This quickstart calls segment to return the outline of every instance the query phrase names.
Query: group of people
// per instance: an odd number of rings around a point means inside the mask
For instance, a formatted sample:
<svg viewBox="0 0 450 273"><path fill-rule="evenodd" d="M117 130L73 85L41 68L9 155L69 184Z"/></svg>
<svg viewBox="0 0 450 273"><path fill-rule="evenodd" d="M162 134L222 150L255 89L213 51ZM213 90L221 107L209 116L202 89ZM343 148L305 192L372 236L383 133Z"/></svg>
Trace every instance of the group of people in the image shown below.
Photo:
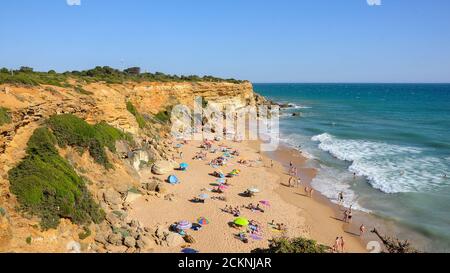
<svg viewBox="0 0 450 273"><path fill-rule="evenodd" d="M332 252L335 253L341 253L345 252L345 242L343 237L342 236L340 237L336 237L335 241L332 247Z"/></svg>
<svg viewBox="0 0 450 273"><path fill-rule="evenodd" d="M240 208L237 206L233 208L230 204L230 206L226 205L224 209L222 209L222 211L227 213L231 214L236 217L240 216L241 214Z"/></svg>
<svg viewBox="0 0 450 273"><path fill-rule="evenodd" d="M255 211L259 211L263 213L265 212L265 210L261 208L259 202L255 207L252 202L251 204L250 202L250 204L245 207L253 212Z"/></svg>

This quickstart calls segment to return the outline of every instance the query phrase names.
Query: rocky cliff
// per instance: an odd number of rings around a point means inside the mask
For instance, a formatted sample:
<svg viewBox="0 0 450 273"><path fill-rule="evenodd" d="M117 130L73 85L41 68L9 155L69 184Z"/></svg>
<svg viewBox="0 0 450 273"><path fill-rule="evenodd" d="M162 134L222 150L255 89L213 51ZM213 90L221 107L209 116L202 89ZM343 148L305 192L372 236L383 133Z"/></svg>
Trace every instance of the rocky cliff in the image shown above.
<svg viewBox="0 0 450 273"><path fill-rule="evenodd" d="M135 249L146 244L144 237L150 232L139 229L138 224L126 218L127 199L132 198L138 188L140 192L150 191L157 195L163 193L157 180L143 186L142 177L149 175L152 162L171 162L172 147L167 130L168 124L157 120L157 114L178 103L192 106L195 97L202 97L208 101L240 107L261 103L264 99L254 93L251 83L207 82L152 82L142 83L131 82L123 84L114 84L98 83L82 84L76 83L68 87L62 87L42 85L30 87L26 86L0 85L0 106L8 110L10 122L0 125L0 251L41 252L51 252L80 251L103 251L120 252L125 248L120 244L110 243L118 233L113 232L112 238L101 238L100 234L110 232L115 224L127 225L136 238L142 238L141 243L128 238L128 243L137 245L126 249ZM106 213L106 224L90 227L89 233L83 228L75 225L64 218L58 228L44 231L39 228L39 219L18 211L19 204L15 196L10 191L8 171L15 167L26 155L27 142L36 128L42 127L50 116L65 113L73 114L92 124L104 121L108 124L132 135L135 141L131 144L122 142L117 143L117 153L108 152L108 157L115 168L108 170L95 163L87 152L81 154L72 148L58 148L60 155L68 161L77 173L89 182L88 188ZM127 101L132 103L147 124L144 128L136 116L127 109ZM105 247L94 247L96 242ZM170 198L170 194L165 194L163 198Z"/></svg>

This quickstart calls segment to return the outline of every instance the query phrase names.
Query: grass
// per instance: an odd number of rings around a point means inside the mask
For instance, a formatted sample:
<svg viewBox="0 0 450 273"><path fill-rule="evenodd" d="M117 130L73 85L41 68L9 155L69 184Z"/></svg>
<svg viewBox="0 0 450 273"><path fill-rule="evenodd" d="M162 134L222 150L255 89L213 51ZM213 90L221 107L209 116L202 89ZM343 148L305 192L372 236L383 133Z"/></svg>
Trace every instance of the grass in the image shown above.
<svg viewBox="0 0 450 273"><path fill-rule="evenodd" d="M28 142L26 151L27 155L19 164L8 172L11 192L16 195L22 210L36 216L40 217L41 221L40 224L43 229L56 228L60 222L60 218L65 218L69 219L76 224L86 224L91 222L100 223L104 217L104 213L99 206L95 203L82 178L78 176L70 164L63 158L58 153L55 147L57 140L50 130L44 127L36 129Z"/></svg>
<svg viewBox="0 0 450 273"><path fill-rule="evenodd" d="M64 147L68 146L75 147L81 154L87 149L94 160L94 161L108 169L112 167L108 160L104 147L107 147L111 152L115 152L115 142L118 140L124 140L131 141L132 137L109 125L105 121L92 126L82 119L70 114L64 114L51 116L47 122L49 127L53 132L60 147Z"/></svg>
<svg viewBox="0 0 450 273"><path fill-rule="evenodd" d="M159 112L158 112L155 116L156 119L164 123L168 123L166 122L170 121L170 114L168 110L163 110Z"/></svg>
<svg viewBox="0 0 450 273"><path fill-rule="evenodd" d="M129 112L134 116L138 124L141 129L146 127L146 122L143 116L140 114L130 100L126 102L126 107Z"/></svg>
<svg viewBox="0 0 450 273"><path fill-rule="evenodd" d="M92 234L90 229L89 228L85 226L84 228L83 226L83 232L79 233L78 235L80 240L83 240L87 238Z"/></svg>
<svg viewBox="0 0 450 273"><path fill-rule="evenodd" d="M11 122L11 118L9 113L9 109L2 107L0 107L0 126L7 124Z"/></svg>

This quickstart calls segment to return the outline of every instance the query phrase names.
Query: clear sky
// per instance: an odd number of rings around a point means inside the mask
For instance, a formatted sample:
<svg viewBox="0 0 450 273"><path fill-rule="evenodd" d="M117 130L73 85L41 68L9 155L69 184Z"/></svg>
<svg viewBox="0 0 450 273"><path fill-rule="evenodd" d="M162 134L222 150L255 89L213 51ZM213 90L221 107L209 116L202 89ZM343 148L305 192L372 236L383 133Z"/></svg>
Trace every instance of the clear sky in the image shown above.
<svg viewBox="0 0 450 273"><path fill-rule="evenodd" d="M381 0L381 6L369 6L366 0L162 0L81 0L81 5L69 6L66 0L0 0L0 67L14 68L25 65L41 70L54 69L58 71L87 69L99 65L107 65L118 68L137 66L151 72L160 71L165 73L211 75L250 80L254 82L450 82L450 0Z"/></svg>

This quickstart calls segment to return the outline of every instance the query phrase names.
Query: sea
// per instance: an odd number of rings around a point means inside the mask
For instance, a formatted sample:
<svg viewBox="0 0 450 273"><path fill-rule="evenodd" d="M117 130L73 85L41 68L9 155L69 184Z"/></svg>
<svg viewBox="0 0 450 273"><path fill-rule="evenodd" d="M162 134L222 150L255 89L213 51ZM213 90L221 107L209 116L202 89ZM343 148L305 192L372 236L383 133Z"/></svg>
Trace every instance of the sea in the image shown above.
<svg viewBox="0 0 450 273"><path fill-rule="evenodd" d="M286 84L265 84L254 84L255 91L269 99L279 103L288 103L289 107L280 111L280 140L284 144L301 150L309 159L307 164L319 170L317 177L312 181L312 186L333 202L337 202L337 194L343 191L345 205L368 213L387 222L392 222L423 238L417 246L421 251L432 252L450 252L450 84Z"/></svg>

